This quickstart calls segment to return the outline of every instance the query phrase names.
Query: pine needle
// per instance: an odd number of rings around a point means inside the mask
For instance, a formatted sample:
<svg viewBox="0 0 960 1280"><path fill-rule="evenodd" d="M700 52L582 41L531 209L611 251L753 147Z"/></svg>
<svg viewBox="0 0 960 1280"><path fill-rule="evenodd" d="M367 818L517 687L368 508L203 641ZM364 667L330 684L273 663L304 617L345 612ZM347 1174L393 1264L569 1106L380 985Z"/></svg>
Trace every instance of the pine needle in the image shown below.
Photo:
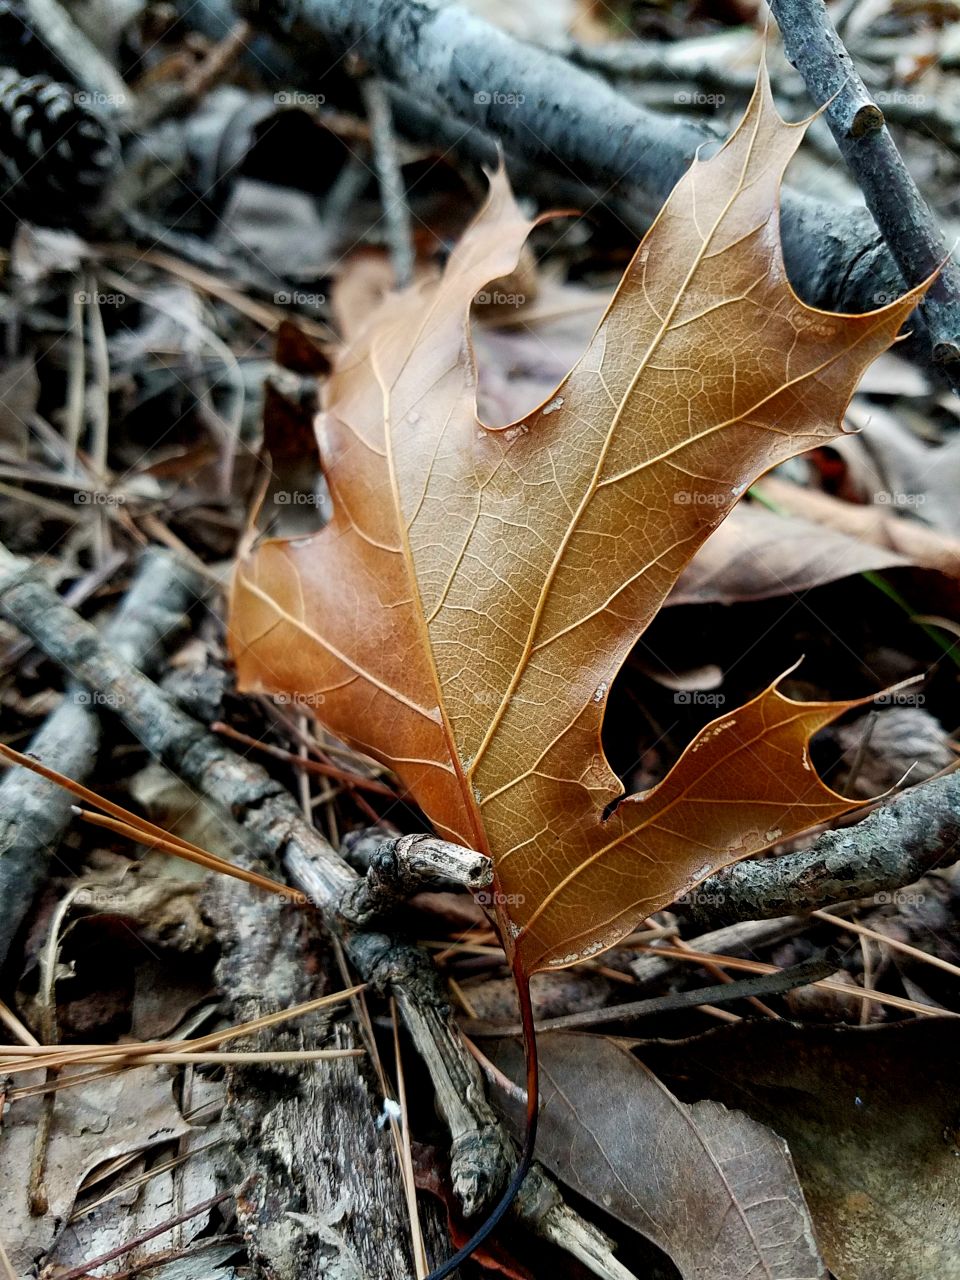
<svg viewBox="0 0 960 1280"><path fill-rule="evenodd" d="M955 976L960 978L960 967L952 963L869 927L822 910L814 910L811 914L821 920L852 932L863 938L869 939L939 968Z"/></svg>
<svg viewBox="0 0 960 1280"><path fill-rule="evenodd" d="M32 1045L3 1046L0 1050L7 1057L0 1065L0 1071L10 1073L65 1066L101 1065L105 1062L117 1062L131 1066L141 1065L141 1060L155 1054L160 1061L172 1061L171 1055L204 1054L229 1040L255 1034L264 1029L348 999L364 989L362 984L194 1039L147 1042L134 1045L101 1044L68 1046ZM304 1051L297 1054L301 1059L305 1053L322 1053L325 1057L355 1055L363 1050L342 1050ZM267 1058L276 1059L276 1054L267 1054Z"/></svg>
<svg viewBox="0 0 960 1280"><path fill-rule="evenodd" d="M115 821L81 810L76 811L83 819L107 828L130 839L256 886L284 897L288 901L304 905L309 901L304 895L279 882L239 867L163 829L36 760L4 744L0 744L0 757L36 773L111 816Z"/></svg>
<svg viewBox="0 0 960 1280"><path fill-rule="evenodd" d="M856 986L849 986L832 979L826 978L813 981L810 985L850 997L874 1002L922 1016L960 1017L958 1013L945 1009L937 1008L894 995L873 990L868 991ZM701 964L705 961L752 973L771 974L782 972L777 966L732 956L712 954L698 951L685 952L677 948L652 945L639 945L637 949L667 958Z"/></svg>

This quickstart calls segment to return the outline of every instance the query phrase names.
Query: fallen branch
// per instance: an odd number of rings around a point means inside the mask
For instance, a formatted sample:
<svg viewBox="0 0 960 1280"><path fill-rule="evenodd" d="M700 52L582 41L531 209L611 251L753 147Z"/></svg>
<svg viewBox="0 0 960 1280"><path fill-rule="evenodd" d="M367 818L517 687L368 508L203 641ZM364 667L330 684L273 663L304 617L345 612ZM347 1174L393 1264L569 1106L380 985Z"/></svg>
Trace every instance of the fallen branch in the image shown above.
<svg viewBox="0 0 960 1280"><path fill-rule="evenodd" d="M371 986L393 992L415 1046L428 1067L438 1108L451 1135L451 1182L467 1216L483 1210L500 1190L512 1161L512 1143L486 1099L482 1073L461 1040L437 972L425 951L387 934L356 928L340 911L358 892L360 877L303 817L295 798L257 764L235 754L224 742L179 709L153 682L129 664L22 562L0 547L0 614L34 639L39 648L100 698L156 758L221 807L239 826L235 838L251 858L282 862L293 885L308 896L329 929L339 937L354 968ZM556 1188L541 1174L529 1179L516 1207L526 1225L575 1254L605 1280L629 1280L630 1273L617 1262L605 1237L564 1203ZM470 855L471 875L476 875L476 855Z"/></svg>
<svg viewBox="0 0 960 1280"><path fill-rule="evenodd" d="M683 911L694 926L706 929L742 921L806 913L833 904L895 891L920 879L931 870L960 858L960 772L954 772L901 792L856 825L822 834L807 851L738 863L708 878L690 894Z"/></svg>
<svg viewBox="0 0 960 1280"><path fill-rule="evenodd" d="M29 26L58 63L68 70L76 84L85 92L81 97L99 113L121 120L133 111L133 94L115 68L71 17L69 9L54 0L24 0ZM16 65L16 50L11 50L14 65Z"/></svg>
<svg viewBox="0 0 960 1280"><path fill-rule="evenodd" d="M364 877L341 906L343 916L359 926L365 926L390 912L421 890L443 888L464 888L472 891L485 889L492 881L492 863L486 856L431 836L409 835L394 839L381 839L371 858Z"/></svg>
<svg viewBox="0 0 960 1280"><path fill-rule="evenodd" d="M943 367L955 385L960 377L960 267L950 260L940 228L907 169L890 134L880 107L873 101L828 16L823 0L771 0L771 10L781 29L788 59L800 72L815 105L825 104L825 115L839 149L863 193L866 202L908 286L917 286L939 269L939 275L919 307L929 329L934 362Z"/></svg>
<svg viewBox="0 0 960 1280"><path fill-rule="evenodd" d="M236 8L252 23L287 44L310 47L320 36L338 56L350 51L444 122L449 117L499 141L509 153L598 187L597 197L626 213L632 229L642 232L704 143L717 140L715 132L701 123L662 116L632 103L605 82L553 53L525 44L464 9L438 0L236 0ZM867 211L828 205L784 188L781 227L786 264L793 285L807 302L825 309L860 313L877 307L877 295L896 295L903 291L903 276ZM930 361L930 338L917 336L917 355Z"/></svg>
<svg viewBox="0 0 960 1280"><path fill-rule="evenodd" d="M47 872L71 817L72 798L58 787L26 771L12 770L0 783L0 900L5 906L0 918L0 959L2 963L30 905ZM144 555L131 587L104 634L112 648L130 664L152 668L161 654L164 637L181 624L184 613L201 591L200 578L166 552L153 550ZM28 750L58 770L81 782L89 773L95 761L100 737L99 704L74 684L31 741Z"/></svg>
<svg viewBox="0 0 960 1280"><path fill-rule="evenodd" d="M837 957L822 953L807 960L774 973L766 973L722 984L670 993L656 997L588 1010L538 1021L538 1032L581 1030L591 1027L605 1027L673 1012L686 1011L705 1005L722 1005L753 997L781 994L818 981L838 971ZM522 1035L521 1023L502 1025L479 1020L465 1025L464 1032L474 1038L518 1037Z"/></svg>

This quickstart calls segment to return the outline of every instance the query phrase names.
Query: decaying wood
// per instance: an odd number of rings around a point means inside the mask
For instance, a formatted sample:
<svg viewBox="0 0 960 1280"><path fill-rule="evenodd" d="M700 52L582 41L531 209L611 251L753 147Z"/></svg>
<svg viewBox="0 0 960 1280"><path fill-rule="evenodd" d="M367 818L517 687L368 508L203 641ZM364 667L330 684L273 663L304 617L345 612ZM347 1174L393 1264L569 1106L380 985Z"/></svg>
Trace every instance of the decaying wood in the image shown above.
<svg viewBox="0 0 960 1280"><path fill-rule="evenodd" d="M382 1104L377 1081L367 1060L344 1058L313 1066L301 1064L230 1071L226 1118L231 1127L235 1160L228 1177L239 1185L238 1212L251 1253L266 1274L284 1280L320 1275L356 1280L375 1275L388 1280L406 1280L410 1276L409 1223L395 1148L387 1125L377 1123ZM240 1021L343 986L317 918L269 896L249 893L241 883L218 876L206 897L224 947L217 976ZM337 1009L332 1016L301 1019L295 1027L262 1034L255 1047L270 1050L361 1046L357 1023ZM434 1257L449 1251L445 1228L425 1201L420 1218ZM242 844L235 852L236 861L254 862Z"/></svg>

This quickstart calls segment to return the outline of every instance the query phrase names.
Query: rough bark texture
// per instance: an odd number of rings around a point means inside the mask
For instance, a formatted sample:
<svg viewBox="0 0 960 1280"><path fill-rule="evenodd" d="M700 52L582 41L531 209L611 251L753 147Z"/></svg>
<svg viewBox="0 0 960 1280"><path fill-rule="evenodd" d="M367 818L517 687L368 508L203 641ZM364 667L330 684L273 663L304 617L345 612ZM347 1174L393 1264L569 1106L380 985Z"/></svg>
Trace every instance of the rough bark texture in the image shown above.
<svg viewBox="0 0 960 1280"><path fill-rule="evenodd" d="M357 889L358 876L317 831L303 822L293 798L257 764L236 755L198 723L178 710L152 682L122 660L43 583L16 571L0 582L0 614L33 637L43 650L90 689L110 698L114 709L152 753L224 807L250 832L254 848L282 856L291 879L309 894L330 923L343 925L339 907ZM960 771L904 791L856 825L822 835L808 851L738 863L703 882L685 909L693 923L704 929L747 920L795 914L911 884L935 866L956 860L960 833ZM431 1006L439 1019L446 1004L440 992L429 987L437 978L419 951L385 935L357 931L346 938L357 968L370 978L372 967L387 985L423 974L424 1011ZM489 1195L488 1178L473 1166L479 1179L476 1204ZM446 1087L457 1088L455 1075L438 1085L442 1107Z"/></svg>
<svg viewBox="0 0 960 1280"><path fill-rule="evenodd" d="M409 1220L390 1127L378 1128L379 1088L367 1059L346 1058L314 1064L240 1069L229 1072L227 1120L232 1126L236 1168L230 1171L240 1185L238 1212L250 1250L266 1276L284 1280L323 1276L338 1280L407 1280L412 1273L409 1249ZM237 1020L246 1020L342 987L328 944L313 918L278 900L249 892L242 884L218 878L208 899L225 947L217 974ZM340 1007L259 1036L256 1049L354 1048L363 1044L349 1007ZM450 1248L446 1232L428 1201L421 1201L422 1225L433 1257L444 1257Z"/></svg>
<svg viewBox="0 0 960 1280"><path fill-rule="evenodd" d="M0 900L4 904L0 922L0 964L4 961L11 944L36 893L45 878L71 816L72 797L57 786L23 770L8 771L0 784ZM115 651L129 663L151 669L162 655L165 638L182 625L183 616L203 587L198 577L164 551L151 551L143 558L131 588L103 634ZM61 703L30 742L28 751L79 782L85 780L94 764L100 740L99 712L108 706L77 685L69 686Z"/></svg>
<svg viewBox="0 0 960 1280"><path fill-rule="evenodd" d="M42 582L15 570L0 588L0 612L35 639L43 650L76 678L101 694L151 754L227 811L248 834L250 855L284 866L294 883L305 890L329 927L343 929L339 906L357 886L358 877L314 827L305 822L293 797L259 765L234 753L218 738L173 705L157 686L128 664ZM452 1138L452 1182L468 1216L482 1209L500 1189L511 1159L507 1137L485 1098L480 1070L462 1047L441 985L427 954L384 934L343 931L346 953L364 978L395 993L419 1051L426 1055L440 1109Z"/></svg>
<svg viewBox="0 0 960 1280"><path fill-rule="evenodd" d="M874 103L829 18L823 0L772 0L772 11L783 33L787 56L803 77L810 95L817 105L825 104L825 115L838 147L862 191L868 207L908 285L918 285L940 268L940 272L920 308L929 328L933 358L956 383L960 371L960 267L950 261L942 233L913 180L887 128L881 109Z"/></svg>
<svg viewBox="0 0 960 1280"><path fill-rule="evenodd" d="M860 823L821 835L810 849L791 854L735 864L704 881L685 910L693 925L706 928L739 921L790 915L869 895L891 892L916 881L933 868L956 860L960 851L960 771L908 789L881 806Z"/></svg>
<svg viewBox="0 0 960 1280"><path fill-rule="evenodd" d="M116 655L91 625L83 621L44 584L25 571L25 566L0 547L0 614L33 637L45 653L89 687L111 697L111 707L152 754L224 810L224 822L240 824L232 829L237 861L283 865L291 881L313 901L327 927L338 934L356 971L375 987L393 992L414 1045L426 1063L438 1109L451 1136L451 1183L468 1216L486 1209L502 1186L513 1161L512 1144L502 1123L489 1105L479 1067L463 1045L438 975L426 951L388 934L353 928L339 908L357 894L358 874L302 816L292 796L258 765L241 757L175 705L155 684ZM530 1175L514 1209L527 1227L578 1257L603 1280L629 1280L629 1275L612 1256L610 1240L563 1202L556 1188L541 1175ZM465 861L469 877L483 876L485 869L469 856ZM259 935L259 925L241 923L240 934ZM263 980L259 960L253 972L254 987ZM296 1175L293 1164L277 1176Z"/></svg>

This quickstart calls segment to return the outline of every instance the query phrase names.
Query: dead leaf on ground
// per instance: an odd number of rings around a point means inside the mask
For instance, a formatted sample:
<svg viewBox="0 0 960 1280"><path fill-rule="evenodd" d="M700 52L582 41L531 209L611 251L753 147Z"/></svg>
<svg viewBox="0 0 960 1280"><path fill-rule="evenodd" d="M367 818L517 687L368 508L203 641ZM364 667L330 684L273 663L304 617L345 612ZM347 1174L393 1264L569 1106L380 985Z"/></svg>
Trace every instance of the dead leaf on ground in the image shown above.
<svg viewBox="0 0 960 1280"><path fill-rule="evenodd" d="M653 1241L670 1256L685 1280L739 1280L756 1275L772 1280L825 1280L827 1272L818 1251L811 1221L786 1143L763 1124L714 1102L681 1103L630 1051L628 1042L590 1034L548 1033L540 1039L542 1098L537 1156L560 1179L596 1205ZM492 1049L496 1062L515 1080L523 1079L522 1052L518 1043L502 1041ZM508 1111L522 1124L518 1103L507 1101Z"/></svg>
<svg viewBox="0 0 960 1280"><path fill-rule="evenodd" d="M960 578L960 539L903 516L896 515L887 507L846 502L819 491L800 486L768 475L758 486L758 492L784 513L805 518L821 526L899 554L915 566L938 570L954 578Z"/></svg>
<svg viewBox="0 0 960 1280"><path fill-rule="evenodd" d="M918 438L899 418L872 405L858 406L851 413L851 421L862 430L841 438L835 446L846 466L844 496L886 508L887 512L915 517L931 527L960 538L960 505L956 499L960 487L960 437L955 437L942 444L930 444Z"/></svg>
<svg viewBox="0 0 960 1280"><path fill-rule="evenodd" d="M623 790L598 746L607 695L619 668L695 551L760 472L838 434L840 416L865 365L889 345L918 293L867 315L833 315L806 308L788 286L777 238L777 200L782 174L804 131L778 117L764 72L743 121L715 158L695 162L648 233L583 357L550 398L520 422L488 429L476 419L476 381L466 330L469 305L486 282L511 274L529 230L501 173L493 177L490 198L436 281L388 298L329 379L320 446L336 510L330 524L312 539L265 542L235 575L230 630L242 688L290 694L329 728L392 767L441 833L494 856L499 923L506 946L524 971L569 964L603 949L714 870L851 807L822 784L806 757L809 737L851 704L796 704L772 688L702 731L660 787L616 804Z"/></svg>
<svg viewBox="0 0 960 1280"><path fill-rule="evenodd" d="M797 516L782 516L753 504L738 506L712 534L687 567L668 598L667 604L733 603L766 599L804 591L862 572L909 565L909 559L895 551L883 548Z"/></svg>
<svg viewBox="0 0 960 1280"><path fill-rule="evenodd" d="M908 776L910 786L926 780L955 763L957 757L950 736L939 722L924 707L907 705L883 708L873 713L873 720L869 728L862 718L852 723L835 726L828 732L843 752L840 768L846 772L839 788L846 793L865 798L882 794L897 786ZM857 774L850 780L850 771L855 768Z"/></svg>
<svg viewBox="0 0 960 1280"><path fill-rule="evenodd" d="M42 1098L33 1097L14 1103L6 1113L0 1135L0 1185L4 1190L0 1203L0 1237L18 1274L30 1269L36 1256L49 1251L72 1209L82 1181L97 1166L117 1156L166 1142L191 1132L172 1097L172 1081L166 1073L150 1067L127 1071L89 1084L62 1090L57 1096L46 1161L45 1183L49 1204L48 1212L39 1218L31 1215L28 1203L28 1176ZM31 1083L31 1075L18 1077L18 1084Z"/></svg>
<svg viewBox="0 0 960 1280"><path fill-rule="evenodd" d="M956 1083L960 1066L960 1026L955 1020L930 1018L878 1028L795 1026L784 1022L756 1021L719 1029L692 1040L638 1046L637 1053L685 1099L710 1098L741 1109L787 1138L829 1267L839 1280L955 1280L960 1274L960 1115Z"/></svg>

